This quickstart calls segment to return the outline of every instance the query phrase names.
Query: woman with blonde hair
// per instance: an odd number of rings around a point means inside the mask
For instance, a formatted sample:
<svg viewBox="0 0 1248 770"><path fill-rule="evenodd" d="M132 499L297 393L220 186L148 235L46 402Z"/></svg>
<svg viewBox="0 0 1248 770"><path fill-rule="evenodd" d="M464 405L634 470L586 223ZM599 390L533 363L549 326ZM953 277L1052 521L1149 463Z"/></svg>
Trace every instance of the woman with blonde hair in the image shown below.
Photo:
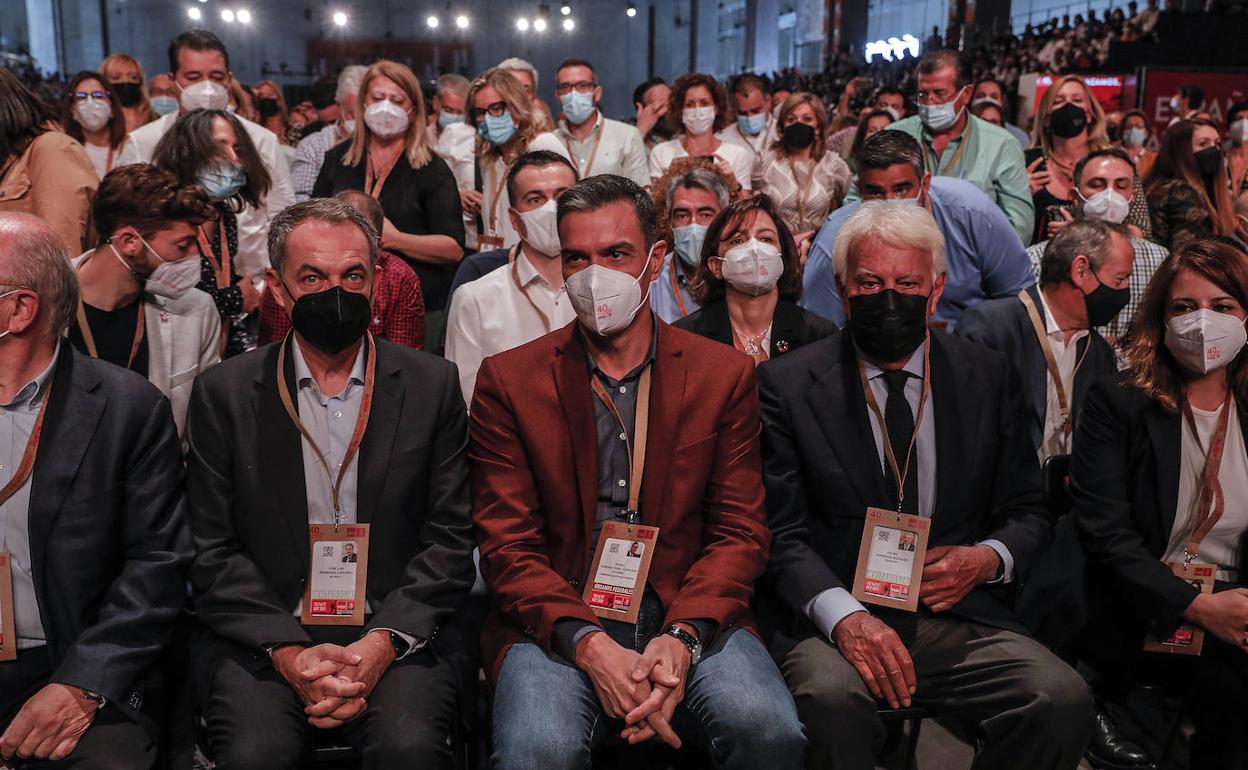
<svg viewBox="0 0 1248 770"><path fill-rule="evenodd" d="M385 214L380 246L401 256L414 268L420 278L426 313L426 349L434 349L441 334L448 294L455 269L464 252L464 232L460 200L454 177L445 162L430 151L426 138L426 111L419 82L408 66L382 59L369 67L360 84L354 136L328 150L311 197L330 197L344 190L362 190L380 203Z"/></svg>
<svg viewBox="0 0 1248 770"><path fill-rule="evenodd" d="M270 80L261 80L253 88L255 108L260 124L274 133L281 144L293 146L296 142L290 139L290 114L282 91L278 84Z"/></svg>
<svg viewBox="0 0 1248 770"><path fill-rule="evenodd" d="M1064 224L1072 219L1075 206L1076 187L1073 176L1075 167L1088 153L1112 146L1106 134L1104 114L1101 106L1082 78L1073 74L1058 78L1045 92L1038 108L1032 133L1032 146L1025 154L1035 212L1035 228L1031 242L1036 243L1046 240Z"/></svg>
<svg viewBox="0 0 1248 770"><path fill-rule="evenodd" d="M779 137L761 157L758 175L760 179L759 191L767 195L775 206L776 214L794 235L799 247L819 229L829 213L839 207L849 187L851 172L845 160L827 148L827 115L822 100L809 92L798 92L789 96L782 105L777 120Z"/></svg>
<svg viewBox="0 0 1248 770"><path fill-rule="evenodd" d="M493 67L471 82L466 101L468 122L477 129L476 154L481 189L465 194L465 201L471 214L479 217L479 250L509 248L519 242L519 236L512 226L507 211L511 204L506 187L506 181L511 163L523 153L545 149L567 158L568 152L564 144L554 133L542 130L543 120L535 111L528 94L518 79L508 70Z"/></svg>
<svg viewBox="0 0 1248 770"><path fill-rule="evenodd" d="M151 106L146 88L146 81L142 65L133 57L122 52L107 56L101 63L97 71L113 89L121 106L125 120L125 129L127 133L160 117Z"/></svg>

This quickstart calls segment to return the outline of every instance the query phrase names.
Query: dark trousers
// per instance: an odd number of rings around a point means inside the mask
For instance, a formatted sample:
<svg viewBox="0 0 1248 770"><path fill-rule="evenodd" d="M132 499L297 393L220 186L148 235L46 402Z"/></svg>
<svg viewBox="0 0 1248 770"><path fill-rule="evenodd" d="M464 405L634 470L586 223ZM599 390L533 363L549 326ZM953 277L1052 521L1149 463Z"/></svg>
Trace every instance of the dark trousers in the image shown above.
<svg viewBox="0 0 1248 770"><path fill-rule="evenodd" d="M207 737L219 770L298 770L318 730L308 723L303 704L289 684L269 664L266 657L214 637L203 635L195 641L194 655L199 676L201 708L207 727ZM451 744L456 707L457 684L454 667L428 647L392 664L368 698L365 712L339 729L343 738L361 753L364 770L387 768L453 768L454 762ZM344 644L358 638L359 629L308 629L315 640Z"/></svg>
<svg viewBox="0 0 1248 770"><path fill-rule="evenodd" d="M93 722L81 739L70 757L58 762L17 761L15 767L21 770L139 770L153 767L156 757L156 748L148 732L138 723L111 704L99 709ZM6 729L25 703L50 682L54 670L45 646L19 652L16 661L0 663L0 734Z"/></svg>

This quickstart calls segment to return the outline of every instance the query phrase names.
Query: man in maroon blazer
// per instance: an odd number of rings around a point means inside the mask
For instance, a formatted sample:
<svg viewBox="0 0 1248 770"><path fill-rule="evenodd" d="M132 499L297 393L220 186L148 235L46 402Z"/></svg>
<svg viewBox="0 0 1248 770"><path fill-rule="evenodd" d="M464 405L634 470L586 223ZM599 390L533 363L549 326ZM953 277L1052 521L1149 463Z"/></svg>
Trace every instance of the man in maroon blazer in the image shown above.
<svg viewBox="0 0 1248 770"><path fill-rule="evenodd" d="M664 251L651 198L634 182L606 174L582 181L558 199L558 221L567 291L579 321L526 345L484 360L478 378L471 413L471 462L482 571L493 594L494 608L483 635L494 678L494 767L520 770L585 767L592 747L613 730L634 744L655 737L679 747L681 731L703 739L717 768L800 768L805 742L796 711L777 669L752 631L748 602L769 555L759 445L760 422L752 361L729 347L671 328L652 316L648 288L662 267ZM631 597L641 606L635 623L599 618L581 596L601 533L630 521L659 531L644 549L651 558L648 580Z"/></svg>

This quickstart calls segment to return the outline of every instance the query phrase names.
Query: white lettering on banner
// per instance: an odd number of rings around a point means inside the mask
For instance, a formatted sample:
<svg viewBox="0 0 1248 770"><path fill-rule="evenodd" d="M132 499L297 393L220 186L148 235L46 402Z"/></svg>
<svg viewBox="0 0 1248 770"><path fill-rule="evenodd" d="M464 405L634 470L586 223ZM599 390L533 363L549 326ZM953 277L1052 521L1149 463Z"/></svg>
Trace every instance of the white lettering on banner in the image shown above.
<svg viewBox="0 0 1248 770"><path fill-rule="evenodd" d="M912 58L919 56L920 40L908 33L899 38L895 36L891 37L886 40L879 40L868 42L864 48L865 60L869 64L876 55L882 56L885 61L899 61L904 59L908 56Z"/></svg>

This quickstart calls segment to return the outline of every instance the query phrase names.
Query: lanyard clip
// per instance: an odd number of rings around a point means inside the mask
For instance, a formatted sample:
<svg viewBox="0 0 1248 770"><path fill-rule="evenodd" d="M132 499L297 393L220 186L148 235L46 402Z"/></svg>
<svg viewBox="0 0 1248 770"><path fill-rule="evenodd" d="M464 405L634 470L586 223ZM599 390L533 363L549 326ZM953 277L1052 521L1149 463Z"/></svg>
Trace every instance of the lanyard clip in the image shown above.
<svg viewBox="0 0 1248 770"><path fill-rule="evenodd" d="M1195 558L1196 558L1196 554L1190 552L1189 548L1185 548L1183 554L1183 561L1184 571L1186 572Z"/></svg>
<svg viewBox="0 0 1248 770"><path fill-rule="evenodd" d="M631 526L639 523L639 512L634 510L623 510L620 514L623 519Z"/></svg>

